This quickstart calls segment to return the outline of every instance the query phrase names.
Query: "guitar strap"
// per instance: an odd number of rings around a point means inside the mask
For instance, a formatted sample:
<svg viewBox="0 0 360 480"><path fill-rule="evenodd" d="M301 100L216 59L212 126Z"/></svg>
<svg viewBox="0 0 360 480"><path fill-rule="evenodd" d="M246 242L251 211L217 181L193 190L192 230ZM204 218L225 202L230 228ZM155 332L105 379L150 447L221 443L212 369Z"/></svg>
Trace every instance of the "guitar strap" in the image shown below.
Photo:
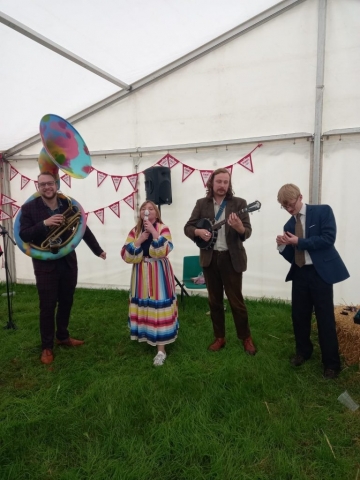
<svg viewBox="0 0 360 480"><path fill-rule="evenodd" d="M226 208L227 201L224 199L221 204L217 213L215 217L215 220L218 221L222 214L222 211L223 213L225 206Z"/></svg>

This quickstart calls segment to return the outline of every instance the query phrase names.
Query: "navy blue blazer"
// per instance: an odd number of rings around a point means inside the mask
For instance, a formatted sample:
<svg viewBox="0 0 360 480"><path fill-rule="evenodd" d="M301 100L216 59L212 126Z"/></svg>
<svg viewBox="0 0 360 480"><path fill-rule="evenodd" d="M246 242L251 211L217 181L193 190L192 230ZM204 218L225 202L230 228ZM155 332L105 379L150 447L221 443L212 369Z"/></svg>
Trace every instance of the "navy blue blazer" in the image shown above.
<svg viewBox="0 0 360 480"><path fill-rule="evenodd" d="M340 282L346 279L350 276L348 271L339 254L334 246L336 237L336 221L331 207L327 205L306 205L306 213L305 238L299 239L297 248L301 250L307 250L315 268L320 277L328 284L332 284ZM283 251L279 252L286 260L292 264L285 281L293 280L294 268L295 248L291 245L287 245ZM295 227L296 221L293 215L284 226L284 231L295 234Z"/></svg>

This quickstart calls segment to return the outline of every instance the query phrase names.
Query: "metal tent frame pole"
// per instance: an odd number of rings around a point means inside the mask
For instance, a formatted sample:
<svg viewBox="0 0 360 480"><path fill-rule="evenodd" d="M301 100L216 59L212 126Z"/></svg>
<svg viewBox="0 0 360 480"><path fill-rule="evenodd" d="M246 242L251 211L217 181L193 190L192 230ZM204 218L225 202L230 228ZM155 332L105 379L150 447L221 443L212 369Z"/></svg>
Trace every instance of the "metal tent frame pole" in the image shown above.
<svg viewBox="0 0 360 480"><path fill-rule="evenodd" d="M323 155L322 142L322 128L323 106L324 84L325 45L326 39L326 20L327 0L319 0L318 11L318 27L317 50L316 92L315 110L314 133L313 153L311 165L310 180L310 203L315 204L319 204L321 200L321 176Z"/></svg>

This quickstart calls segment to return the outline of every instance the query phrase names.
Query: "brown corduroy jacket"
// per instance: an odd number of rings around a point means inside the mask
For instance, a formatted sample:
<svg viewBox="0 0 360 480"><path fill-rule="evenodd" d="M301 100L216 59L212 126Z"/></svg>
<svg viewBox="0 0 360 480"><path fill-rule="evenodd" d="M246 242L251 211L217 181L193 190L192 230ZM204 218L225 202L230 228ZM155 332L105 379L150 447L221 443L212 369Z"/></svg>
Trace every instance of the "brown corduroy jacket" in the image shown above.
<svg viewBox="0 0 360 480"><path fill-rule="evenodd" d="M225 224L225 230L226 240L232 263L235 270L240 273L246 271L247 267L247 258L245 249L242 243L251 236L252 230L248 212L239 214L239 216L245 228L245 232L242 236L227 224ZM198 199L190 218L184 228L185 235L195 242L195 231L197 222L202 218L206 218L214 221L215 215L213 198L207 198ZM238 197L234 197L228 200L225 209L225 217L227 220L231 213L236 213L247 207L247 202L243 199ZM200 266L205 267L210 265L213 253L212 249L208 250L200 249Z"/></svg>

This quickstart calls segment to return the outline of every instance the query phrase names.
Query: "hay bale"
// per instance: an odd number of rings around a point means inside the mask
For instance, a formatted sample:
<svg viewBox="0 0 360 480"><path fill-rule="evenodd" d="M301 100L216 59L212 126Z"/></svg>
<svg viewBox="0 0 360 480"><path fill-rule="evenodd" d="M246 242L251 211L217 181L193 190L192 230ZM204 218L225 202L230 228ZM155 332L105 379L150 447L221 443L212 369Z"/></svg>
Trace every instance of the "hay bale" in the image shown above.
<svg viewBox="0 0 360 480"><path fill-rule="evenodd" d="M354 323L355 312L345 310L346 306L335 306L335 314L336 328L339 344L339 350L347 365L360 364L360 325ZM356 311L358 311L360 307L356 305ZM349 315L345 315L340 312L345 312Z"/></svg>

